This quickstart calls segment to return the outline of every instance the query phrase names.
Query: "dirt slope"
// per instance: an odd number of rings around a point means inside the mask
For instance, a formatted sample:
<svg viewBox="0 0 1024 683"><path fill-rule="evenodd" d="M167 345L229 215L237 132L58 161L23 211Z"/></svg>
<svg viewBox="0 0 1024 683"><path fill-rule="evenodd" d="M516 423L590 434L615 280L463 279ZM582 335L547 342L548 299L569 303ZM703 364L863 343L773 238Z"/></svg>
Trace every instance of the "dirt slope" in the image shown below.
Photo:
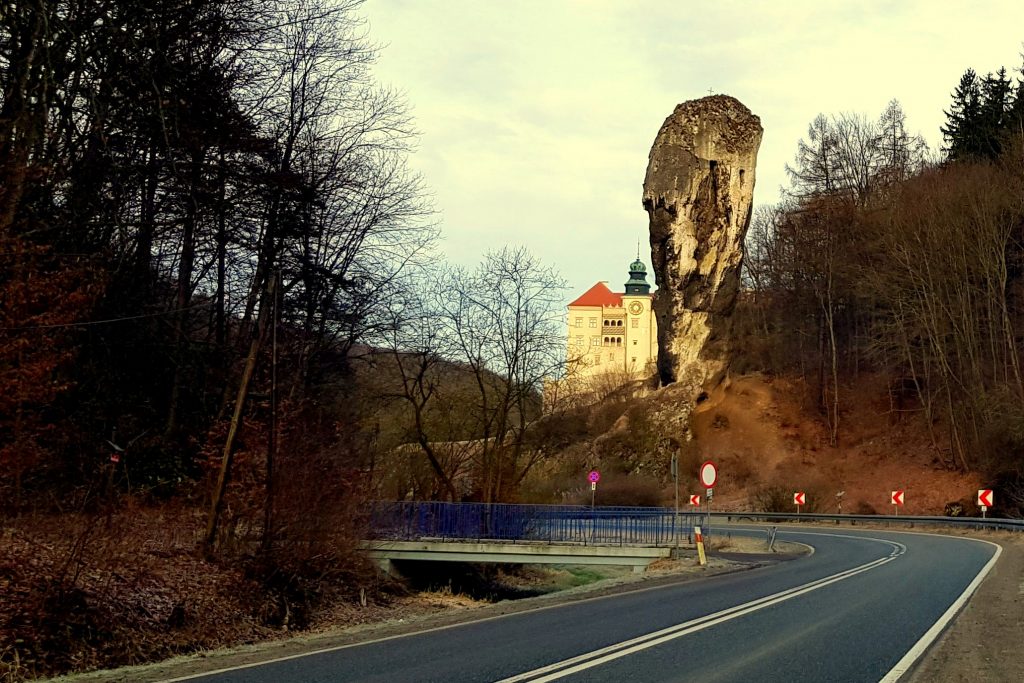
<svg viewBox="0 0 1024 683"><path fill-rule="evenodd" d="M833 512L838 509L837 493L843 490L842 511L848 513L891 513L890 492L898 488L906 491L903 514L943 514L945 504L955 501L970 502L965 512L974 515L973 499L980 482L977 475L951 472L942 463L919 414L892 411L884 383L868 376L843 389L839 444L830 447L823 419L819 416L805 386L795 380L767 378L759 374L733 378L718 388L698 406L691 421L699 456L715 460L721 475L715 491L715 508L722 510L746 508L758 491L774 484L793 491L805 491L809 500L805 511Z"/></svg>

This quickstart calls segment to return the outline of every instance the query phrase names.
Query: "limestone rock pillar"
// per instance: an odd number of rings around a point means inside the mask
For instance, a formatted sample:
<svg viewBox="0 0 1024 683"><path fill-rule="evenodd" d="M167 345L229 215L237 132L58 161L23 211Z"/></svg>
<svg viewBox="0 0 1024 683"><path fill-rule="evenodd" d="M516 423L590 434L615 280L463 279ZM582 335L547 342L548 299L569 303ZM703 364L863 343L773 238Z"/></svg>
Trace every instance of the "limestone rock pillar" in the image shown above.
<svg viewBox="0 0 1024 683"><path fill-rule="evenodd" d="M643 190L643 205L648 214L653 267L658 288L654 304L658 325L658 370L662 386L683 380L696 388L719 379L728 364L723 341L728 332L723 327L731 313L737 297L745 236L750 222L755 175L756 157L763 131L759 118L732 96L715 95L679 104L662 126L651 149Z"/></svg>

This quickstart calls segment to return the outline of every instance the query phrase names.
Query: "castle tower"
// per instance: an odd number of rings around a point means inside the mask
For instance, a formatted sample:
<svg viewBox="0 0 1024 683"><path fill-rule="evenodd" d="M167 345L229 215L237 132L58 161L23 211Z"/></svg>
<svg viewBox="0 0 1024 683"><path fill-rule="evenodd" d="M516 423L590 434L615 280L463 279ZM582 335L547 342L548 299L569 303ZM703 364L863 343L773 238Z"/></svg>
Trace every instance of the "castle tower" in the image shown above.
<svg viewBox="0 0 1024 683"><path fill-rule="evenodd" d="M629 278L625 284L625 291L622 296L622 305L626 313L625 325L626 335L623 359L624 368L630 375L643 376L652 372L657 359L657 328L652 306L653 296L650 292L651 287L646 278L647 272L646 267L639 257L629 265Z"/></svg>
<svg viewBox="0 0 1024 683"><path fill-rule="evenodd" d="M630 278L625 284L625 295L638 294L642 294L646 295L650 293L650 286L646 279L646 266L637 258L630 266L629 270Z"/></svg>
<svg viewBox="0 0 1024 683"><path fill-rule="evenodd" d="M604 282L598 282L586 292L568 305L567 355L571 368L570 374L580 377L591 377L604 373L613 372L625 377L637 378L653 373L657 355L657 329L652 307L651 285L646 280L647 268L638 258L629 267L629 278L622 293L612 292Z"/></svg>

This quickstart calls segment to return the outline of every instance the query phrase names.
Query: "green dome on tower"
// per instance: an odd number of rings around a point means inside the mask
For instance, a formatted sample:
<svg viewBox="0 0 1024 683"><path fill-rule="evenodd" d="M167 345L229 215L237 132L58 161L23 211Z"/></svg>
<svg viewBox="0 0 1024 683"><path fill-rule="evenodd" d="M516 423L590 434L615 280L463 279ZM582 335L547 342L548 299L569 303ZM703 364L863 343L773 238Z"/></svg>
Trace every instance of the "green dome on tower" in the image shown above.
<svg viewBox="0 0 1024 683"><path fill-rule="evenodd" d="M625 294L650 294L650 285L646 279L646 266L637 258L634 262L630 264L629 270L630 278L625 284Z"/></svg>

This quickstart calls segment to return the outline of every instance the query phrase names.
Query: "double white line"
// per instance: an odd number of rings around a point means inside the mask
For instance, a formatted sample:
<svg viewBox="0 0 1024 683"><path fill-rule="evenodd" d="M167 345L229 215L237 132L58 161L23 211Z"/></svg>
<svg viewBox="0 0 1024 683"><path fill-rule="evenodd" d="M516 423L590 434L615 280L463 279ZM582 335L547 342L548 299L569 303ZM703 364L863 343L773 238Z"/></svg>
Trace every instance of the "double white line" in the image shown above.
<svg viewBox="0 0 1024 683"><path fill-rule="evenodd" d="M527 681L538 683L556 680L609 662L763 609L835 583L891 562L906 552L906 547L899 543L884 539L861 537L866 540L874 540L894 547L889 556L838 573L743 604L590 652L502 680L497 683L517 683Z"/></svg>

